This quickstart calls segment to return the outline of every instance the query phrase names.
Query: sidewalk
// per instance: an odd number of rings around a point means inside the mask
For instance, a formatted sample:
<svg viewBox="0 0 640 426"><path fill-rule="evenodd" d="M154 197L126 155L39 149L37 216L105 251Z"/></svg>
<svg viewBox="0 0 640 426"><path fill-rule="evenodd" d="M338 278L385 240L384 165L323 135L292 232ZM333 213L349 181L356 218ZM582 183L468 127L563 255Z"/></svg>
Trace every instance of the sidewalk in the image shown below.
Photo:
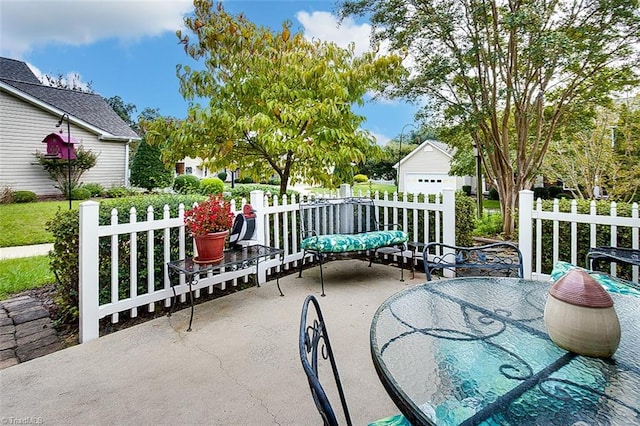
<svg viewBox="0 0 640 426"><path fill-rule="evenodd" d="M16 258L29 257L43 255L47 255L49 251L53 249L53 243L49 244L42 244L25 246L7 247L0 248L0 259L9 259Z"/></svg>

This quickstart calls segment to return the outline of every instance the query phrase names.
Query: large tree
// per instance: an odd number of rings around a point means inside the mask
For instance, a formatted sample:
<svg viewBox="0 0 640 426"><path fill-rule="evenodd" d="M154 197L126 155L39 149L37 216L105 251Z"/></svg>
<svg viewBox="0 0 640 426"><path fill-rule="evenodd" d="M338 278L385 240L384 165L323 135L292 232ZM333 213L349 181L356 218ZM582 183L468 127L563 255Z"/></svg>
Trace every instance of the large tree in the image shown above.
<svg viewBox="0 0 640 426"><path fill-rule="evenodd" d="M165 162L175 162L187 156L208 159L210 167L237 169L257 177L279 176L281 193L285 192L288 183L299 181L332 185L331 170L350 169L350 163L362 163L366 158L380 156L380 150L369 133L360 129L365 117L353 113L352 106L363 104L365 93L396 83L403 70L400 56L369 53L356 57L353 46L346 50L333 43L305 39L302 33L291 33L289 22L285 22L279 32L255 25L242 15L232 16L219 4L215 8L210 1L196 0L194 12L185 18L185 26L191 31L187 34L178 30L177 35L186 53L198 63L198 69L185 65L177 68L181 94L191 102L185 120L157 120L148 124L147 140L162 145Z"/></svg>
<svg viewBox="0 0 640 426"><path fill-rule="evenodd" d="M500 196L504 234L511 235L514 230L514 214L519 190L530 188L557 129L571 111L586 101L598 103L614 90L635 81L639 60L640 15L637 0L343 0L340 6L342 17L354 14L367 15L373 23L374 40L389 40L393 48L406 48L413 59L411 74L396 90L396 95L429 102L421 113L426 116L437 116L463 129L479 147L487 179L495 185Z"/></svg>

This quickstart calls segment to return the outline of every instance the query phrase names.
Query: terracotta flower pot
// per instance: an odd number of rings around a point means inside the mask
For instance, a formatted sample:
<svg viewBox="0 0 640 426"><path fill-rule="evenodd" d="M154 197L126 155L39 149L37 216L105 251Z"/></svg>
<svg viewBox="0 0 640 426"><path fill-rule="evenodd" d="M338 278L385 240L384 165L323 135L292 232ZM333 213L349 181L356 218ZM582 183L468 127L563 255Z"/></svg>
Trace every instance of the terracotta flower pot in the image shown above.
<svg viewBox="0 0 640 426"><path fill-rule="evenodd" d="M544 317L545 325L551 340L564 349L583 355L604 358L612 356L618 347L621 335L620 324L615 310L613 301L609 294L586 272L574 269L559 279L551 288L545 306Z"/></svg>
<svg viewBox="0 0 640 426"><path fill-rule="evenodd" d="M224 250L226 239L230 231L226 230L227 231L216 232L194 237L198 256L193 260L197 263L212 263L221 261L224 257Z"/></svg>

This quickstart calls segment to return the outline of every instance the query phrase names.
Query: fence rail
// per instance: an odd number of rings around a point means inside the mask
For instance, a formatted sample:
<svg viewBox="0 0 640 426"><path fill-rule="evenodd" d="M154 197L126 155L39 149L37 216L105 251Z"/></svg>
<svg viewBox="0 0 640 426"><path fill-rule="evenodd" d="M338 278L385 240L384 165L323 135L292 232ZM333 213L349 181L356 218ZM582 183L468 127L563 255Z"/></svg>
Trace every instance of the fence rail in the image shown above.
<svg viewBox="0 0 640 426"><path fill-rule="evenodd" d="M632 204L630 217L622 217L617 215L617 206L615 202L610 203L609 215L598 214L595 201L591 201L589 213L578 213L578 206L576 200L572 200L569 213L560 211L559 201L554 199L552 211L543 211L541 199L534 202L533 191L520 191L519 216L519 243L525 263L525 276L537 279L549 279L550 266L561 260L581 266L586 266L586 254L590 247L601 245L618 246L623 232L629 244L623 247L640 249L640 222L637 202ZM638 266L629 267L631 281L638 282ZM544 245L543 238L551 226L551 245ZM588 245L579 236L586 226L588 230ZM613 263L608 272L614 276L618 276L618 267ZM602 243L605 237L608 233L607 244ZM568 249L561 249L561 245L566 248L568 244Z"/></svg>

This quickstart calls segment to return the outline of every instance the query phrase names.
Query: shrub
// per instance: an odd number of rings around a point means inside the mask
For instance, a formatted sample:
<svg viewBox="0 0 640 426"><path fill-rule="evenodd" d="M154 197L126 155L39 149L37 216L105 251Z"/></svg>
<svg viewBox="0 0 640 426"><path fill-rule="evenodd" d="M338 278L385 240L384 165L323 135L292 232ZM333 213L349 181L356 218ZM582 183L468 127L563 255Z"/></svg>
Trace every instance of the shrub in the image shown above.
<svg viewBox="0 0 640 426"><path fill-rule="evenodd" d="M484 214L481 218L476 220L475 224L475 228L473 231L473 236L486 237L492 237L501 233L502 231L502 217L500 214L493 213L489 214Z"/></svg>
<svg viewBox="0 0 640 426"><path fill-rule="evenodd" d="M106 191L106 196L110 198L120 198L129 196L134 194L135 193L131 190L127 188L123 187L112 187Z"/></svg>
<svg viewBox="0 0 640 426"><path fill-rule="evenodd" d="M4 188L0 188L0 204L9 204L14 202L13 196L13 192L10 187L2 187Z"/></svg>
<svg viewBox="0 0 640 426"><path fill-rule="evenodd" d="M227 178L227 174L228 175L226 171L222 171L217 174L217 177L224 182Z"/></svg>
<svg viewBox="0 0 640 426"><path fill-rule="evenodd" d="M50 267L56 278L56 303L58 307L58 321L67 322L78 318L79 252L79 213L77 209L60 211L46 224L47 230L54 235L54 246L51 256ZM162 215L164 204L168 205L172 217L177 217L179 204L184 204L186 208L192 207L193 203L205 199L200 195L168 195L140 196L101 200L99 210L99 221L101 225L111 223L111 210L117 209L119 223L129 223L131 206L136 208L138 221L146 221L148 206L153 206L156 216ZM99 247L99 296L101 305L111 301L111 237L100 238ZM119 289L119 295L121 299L129 297L131 246L130 234L123 234L118 239L118 248L119 282L124 283ZM144 294L148 292L147 281L147 256L140 256L137 260L137 270L138 294ZM162 259L164 247L164 232L154 232L154 259ZM177 242L179 229L171 229L170 236L171 257L176 260L179 256ZM163 288L164 265L160 262L155 265L155 289ZM136 234L138 250L146 250L148 234L145 232ZM186 238L187 250L192 251L192 239Z"/></svg>
<svg viewBox="0 0 640 426"><path fill-rule="evenodd" d="M132 162L131 169L131 183L135 185L150 191L156 188L165 188L171 186L173 179L173 170L167 169L161 158L161 152L159 147L150 145L143 139L138 148Z"/></svg>
<svg viewBox="0 0 640 426"><path fill-rule="evenodd" d="M253 178L249 176L245 176L245 177L240 178L236 181L239 183L243 183L247 184L254 183L254 182Z"/></svg>
<svg viewBox="0 0 640 426"><path fill-rule="evenodd" d="M465 195L463 192L457 192L455 197L456 237L456 245L461 246L473 246L473 241L472 236L475 225L476 208L474 199Z"/></svg>
<svg viewBox="0 0 640 426"><path fill-rule="evenodd" d="M363 174L356 174L353 178L354 183L364 183L368 181L369 180L367 176Z"/></svg>
<svg viewBox="0 0 640 426"><path fill-rule="evenodd" d="M37 201L37 196L34 192L30 191L22 190L20 191L16 191L12 193L12 197L15 203L26 203L33 202Z"/></svg>
<svg viewBox="0 0 640 426"><path fill-rule="evenodd" d="M224 191L224 181L217 177L213 177L211 178L205 178L200 181L200 192L205 195L220 194Z"/></svg>
<svg viewBox="0 0 640 426"><path fill-rule="evenodd" d="M268 185L279 186L281 181L279 177L271 177L267 182Z"/></svg>
<svg viewBox="0 0 640 426"><path fill-rule="evenodd" d="M89 191L91 196L94 197L98 197L102 196L105 192L104 188L101 184L97 183L86 183L81 186L81 188L83 188Z"/></svg>
<svg viewBox="0 0 640 426"><path fill-rule="evenodd" d="M71 189L71 198L74 200L87 200L87 199L91 198L91 192L85 188L79 187Z"/></svg>
<svg viewBox="0 0 640 426"><path fill-rule="evenodd" d="M463 185L462 187L462 191L468 196L471 196L471 185Z"/></svg>
<svg viewBox="0 0 640 426"><path fill-rule="evenodd" d="M496 190L493 186L489 191L489 196L487 197L491 200L499 200L499 195L497 189Z"/></svg>
<svg viewBox="0 0 640 426"><path fill-rule="evenodd" d="M200 179L193 175L183 174L176 177L174 181L173 188L175 191L181 194L194 194L199 192L200 184Z"/></svg>

